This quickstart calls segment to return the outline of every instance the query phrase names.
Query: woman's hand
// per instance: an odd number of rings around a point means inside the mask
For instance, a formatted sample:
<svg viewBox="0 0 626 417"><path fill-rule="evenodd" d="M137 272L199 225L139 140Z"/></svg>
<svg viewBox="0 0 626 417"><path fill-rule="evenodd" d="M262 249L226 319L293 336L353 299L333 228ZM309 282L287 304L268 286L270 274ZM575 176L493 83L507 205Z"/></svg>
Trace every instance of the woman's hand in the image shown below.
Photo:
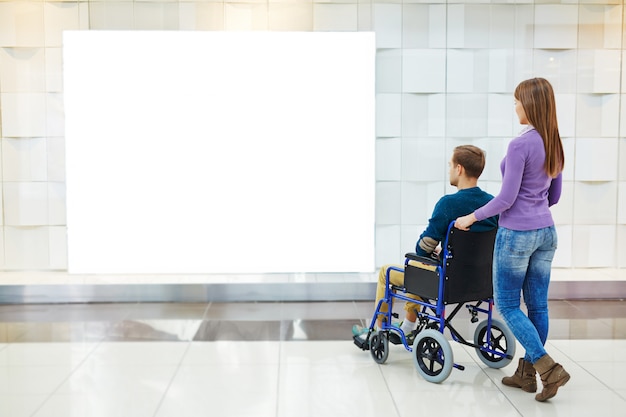
<svg viewBox="0 0 626 417"><path fill-rule="evenodd" d="M476 218L473 212L471 214L457 218L455 222L455 227L461 230L469 230L470 226L478 220Z"/></svg>

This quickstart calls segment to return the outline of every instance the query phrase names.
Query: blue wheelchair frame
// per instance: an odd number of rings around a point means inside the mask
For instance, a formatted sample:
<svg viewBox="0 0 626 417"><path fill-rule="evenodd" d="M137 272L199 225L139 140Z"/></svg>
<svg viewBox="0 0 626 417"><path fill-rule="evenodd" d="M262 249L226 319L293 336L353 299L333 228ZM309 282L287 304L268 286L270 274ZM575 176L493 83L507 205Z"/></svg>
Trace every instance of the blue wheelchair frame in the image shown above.
<svg viewBox="0 0 626 417"><path fill-rule="evenodd" d="M464 366L453 362L451 349L448 342L443 336L445 329L449 330L453 341L475 348L480 360L490 367L500 368L510 363L515 352L515 339L504 323L492 317L494 304L492 290L490 264L487 276L480 278L482 287L463 298L465 294L451 294L446 286L448 279L448 267L455 260L454 249L449 243L452 234L457 232L456 241L462 246L471 247L471 241L476 235L484 233L480 245L476 250L485 251L487 257L483 262L481 272L485 273L485 263L492 263L493 245L496 231L478 233L464 232L454 228L454 222L451 222L442 247L442 261L424 257L411 253L405 255L404 269L392 266L386 270L386 288L384 298L378 302L365 339L355 336L354 343L363 350L370 350L373 358L378 363L385 363L389 352L389 332L393 331L398 334L406 350L413 353L415 365L426 380L437 383L447 378L452 367L464 371ZM393 313L393 299L416 304L421 307L416 311L418 319L413 347L409 345L406 334L397 326L392 323L392 318L398 318L397 313ZM476 328L473 343L467 340L452 326L451 321L463 307L467 308L472 323L478 322L477 314L487 314L487 319ZM418 278L407 284L408 273L411 268L418 274L437 274L439 279L425 284ZM395 286L390 283L390 275L393 270L405 274L404 286ZM374 331L378 316L383 316L381 329ZM465 234L475 235L470 238L464 237L464 242L470 242L470 246L460 240L458 235ZM448 304L456 304L453 310L446 317L446 308ZM426 265L429 269L416 267L412 261ZM422 300L407 297L407 292L419 296ZM388 307L386 312L380 311L384 302ZM418 291L408 291L416 287L417 282ZM420 288L425 285L430 288Z"/></svg>

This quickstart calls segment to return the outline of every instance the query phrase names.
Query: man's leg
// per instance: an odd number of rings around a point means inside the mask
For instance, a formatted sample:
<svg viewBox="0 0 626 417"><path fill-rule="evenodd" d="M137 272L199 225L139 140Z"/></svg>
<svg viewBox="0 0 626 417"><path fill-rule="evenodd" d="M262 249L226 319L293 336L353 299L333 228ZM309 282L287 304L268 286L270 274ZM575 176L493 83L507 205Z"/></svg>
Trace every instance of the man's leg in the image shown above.
<svg viewBox="0 0 626 417"><path fill-rule="evenodd" d="M414 303L406 302L404 308L406 312L401 328L405 334L409 334L414 330L417 319L417 311L421 309L421 305ZM424 264L423 263L414 261L410 261L410 265L432 271L436 270L436 266ZM412 298L419 301L424 301L421 297L413 294L407 293L407 297Z"/></svg>
<svg viewBox="0 0 626 417"><path fill-rule="evenodd" d="M387 282L386 278L387 270L391 267L396 267L400 269L404 269L403 265L384 265L379 271L375 297L374 310L375 312L380 300L384 299L387 286ZM394 270L390 270L390 284L402 286L404 281L404 273ZM360 335L365 333L368 331L368 327L363 327L357 324L352 328L353 335ZM378 329L382 327L382 319L383 315L379 314L376 319L376 323L375 325ZM381 313L386 313L388 309L387 303L382 302L380 310Z"/></svg>
<svg viewBox="0 0 626 417"><path fill-rule="evenodd" d="M387 272L389 269L389 281L390 285L400 286L404 286L404 273L391 268L397 268L403 270L404 266L402 265L385 265L380 270L377 285L375 305L375 309L377 307L380 300L384 299L387 286ZM388 307L387 303L383 302L380 309L380 313L385 313L388 311ZM377 327L382 328L382 320L383 316L379 315L377 318Z"/></svg>

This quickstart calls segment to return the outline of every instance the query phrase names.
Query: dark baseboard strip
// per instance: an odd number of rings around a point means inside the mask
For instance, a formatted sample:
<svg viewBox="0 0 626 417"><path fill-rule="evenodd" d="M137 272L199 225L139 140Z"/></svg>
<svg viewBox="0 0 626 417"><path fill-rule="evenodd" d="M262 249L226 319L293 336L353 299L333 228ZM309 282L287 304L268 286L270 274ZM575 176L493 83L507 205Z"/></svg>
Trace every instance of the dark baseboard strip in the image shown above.
<svg viewBox="0 0 626 417"><path fill-rule="evenodd" d="M573 300L580 299L585 299L589 300L598 299L626 299L626 281L554 281L550 283L549 296L550 299L569 299Z"/></svg>

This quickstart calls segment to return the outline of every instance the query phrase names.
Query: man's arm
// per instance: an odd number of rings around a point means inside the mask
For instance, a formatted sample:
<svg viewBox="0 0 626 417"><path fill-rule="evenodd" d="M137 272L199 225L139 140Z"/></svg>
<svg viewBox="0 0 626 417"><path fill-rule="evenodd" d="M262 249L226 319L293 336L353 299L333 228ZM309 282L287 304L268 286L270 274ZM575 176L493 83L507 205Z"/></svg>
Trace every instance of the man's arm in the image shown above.
<svg viewBox="0 0 626 417"><path fill-rule="evenodd" d="M434 251L437 246L444 238L448 228L449 223L445 208L445 195L436 204L427 227L420 236L416 244L416 253L421 256L430 256Z"/></svg>
<svg viewBox="0 0 626 417"><path fill-rule="evenodd" d="M435 251L435 250L439 243L440 242L428 236L424 236L418 240L417 245L423 251L428 255Z"/></svg>

